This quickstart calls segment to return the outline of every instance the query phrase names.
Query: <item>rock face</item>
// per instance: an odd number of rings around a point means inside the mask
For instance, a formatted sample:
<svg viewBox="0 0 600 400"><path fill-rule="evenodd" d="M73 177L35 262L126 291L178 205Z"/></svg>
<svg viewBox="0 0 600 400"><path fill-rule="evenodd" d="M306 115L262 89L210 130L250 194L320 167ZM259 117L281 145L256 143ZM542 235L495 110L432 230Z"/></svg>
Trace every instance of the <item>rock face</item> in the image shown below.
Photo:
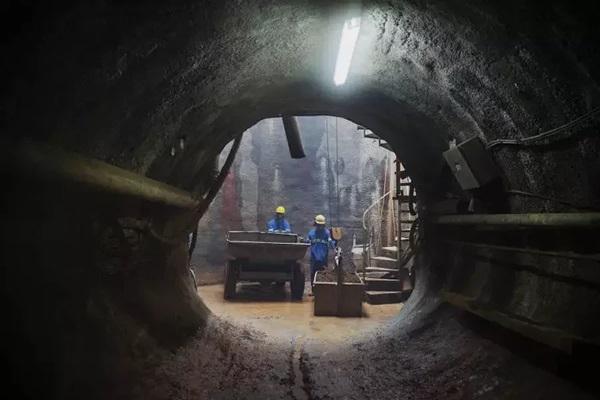
<svg viewBox="0 0 600 400"><path fill-rule="evenodd" d="M198 240L192 261L200 282L205 283L222 279L222 267L225 261L225 236L228 230L265 230L266 221L273 217L275 206L284 205L287 212L286 216L295 233L306 236L316 214L325 214L329 226L344 226L344 237L340 246L348 253L351 247L353 234L362 241L362 215L364 210L382 194L386 174L390 174L393 167L394 154L380 147L376 140L363 138L362 131L357 131L356 124L346 120L332 117L300 117L299 122L306 158L297 160L290 159L281 119L266 119L246 131L232 168L222 190L199 225ZM228 145L220 155L222 164L230 149ZM339 168L336 172L336 154ZM340 193L338 201L335 191Z"/></svg>
<svg viewBox="0 0 600 400"><path fill-rule="evenodd" d="M382 0L362 1L361 32L346 85L334 88L332 77L341 27L355 10L338 1L212 1L182 0L175 2L67 2L60 6L48 3L10 2L4 14L1 108L5 157L1 157L7 219L2 225L2 295L6 308L8 365L15 366L9 378L33 397L83 398L119 382L128 382L127 374L156 352L175 349L192 329L202 327L209 313L193 295L185 253L185 222L193 215L167 206L155 207L117 192L103 195L82 185L23 175L10 164L15 144L24 139L47 142L201 195L211 184L215 158L227 142L262 119L282 115L337 115L373 129L396 149L416 187L425 210L430 210L442 199L476 199L481 213L597 210L600 199L600 143L598 115L580 120L598 107L600 95L599 6L563 0L537 1ZM469 229L441 229L425 224L417 277L426 298L443 291L453 293L457 302L492 319L500 316L531 332L543 332L563 348L562 342L599 345L600 271L597 267L598 228L495 233ZM451 138L459 142L476 135L486 142L501 138L523 138L558 128L554 136L532 145L497 146L490 150L501 172L501 180L486 189L464 194L458 187L441 157ZM139 218L143 226L168 227L179 235L159 242L147 228L138 247L133 247L121 222ZM447 240L538 250L546 255L526 258L493 253L476 254ZM107 250L117 274L99 268ZM255 160L257 179L275 174L272 166L265 172ZM577 259L561 256L545 259L550 252L576 253ZM234 178L224 188L228 202L236 186ZM264 218L271 204L257 209L256 219ZM241 207L239 223L254 217ZM29 382L30 376L46 377L37 387ZM114 234L97 237L98 229Z"/></svg>

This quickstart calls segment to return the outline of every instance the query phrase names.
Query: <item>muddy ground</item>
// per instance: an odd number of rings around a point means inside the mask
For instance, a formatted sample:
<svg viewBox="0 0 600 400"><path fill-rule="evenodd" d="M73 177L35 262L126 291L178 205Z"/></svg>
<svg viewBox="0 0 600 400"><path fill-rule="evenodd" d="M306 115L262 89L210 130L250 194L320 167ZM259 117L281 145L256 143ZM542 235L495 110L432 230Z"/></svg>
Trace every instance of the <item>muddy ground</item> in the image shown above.
<svg viewBox="0 0 600 400"><path fill-rule="evenodd" d="M317 278L321 282L337 282L338 277L336 271L332 270L319 271ZM359 283L361 282L357 275L353 273L343 272L343 281L350 283Z"/></svg>
<svg viewBox="0 0 600 400"><path fill-rule="evenodd" d="M281 337L266 334L254 328L214 316L209 319L207 327L177 352L161 359L156 368L149 370L136 389L135 397L151 399L447 399L578 399L593 398L572 382L564 380L482 335L482 325L473 317L450 307L433 304L414 313L393 318L376 330L335 342L312 339L304 335Z"/></svg>

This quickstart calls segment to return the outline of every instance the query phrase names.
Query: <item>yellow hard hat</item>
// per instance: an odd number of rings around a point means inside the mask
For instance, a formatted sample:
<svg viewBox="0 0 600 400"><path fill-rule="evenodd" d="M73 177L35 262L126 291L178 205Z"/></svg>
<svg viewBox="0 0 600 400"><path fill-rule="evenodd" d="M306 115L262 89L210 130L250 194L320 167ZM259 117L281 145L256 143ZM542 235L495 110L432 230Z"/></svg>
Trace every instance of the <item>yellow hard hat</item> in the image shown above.
<svg viewBox="0 0 600 400"><path fill-rule="evenodd" d="M320 225L324 225L326 222L325 217L322 215L320 214L315 217L315 223Z"/></svg>
<svg viewBox="0 0 600 400"><path fill-rule="evenodd" d="M275 211L276 213L281 214L285 214L285 208L282 206L278 206Z"/></svg>

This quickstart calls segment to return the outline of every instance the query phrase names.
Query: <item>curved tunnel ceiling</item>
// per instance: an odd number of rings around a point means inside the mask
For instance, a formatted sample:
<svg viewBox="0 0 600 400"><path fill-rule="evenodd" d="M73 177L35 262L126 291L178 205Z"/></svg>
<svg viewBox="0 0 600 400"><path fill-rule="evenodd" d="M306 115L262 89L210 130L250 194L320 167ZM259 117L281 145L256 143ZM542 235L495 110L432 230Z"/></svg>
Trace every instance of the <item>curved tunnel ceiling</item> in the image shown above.
<svg viewBox="0 0 600 400"><path fill-rule="evenodd" d="M404 2L363 2L361 32L347 84L339 88L332 85L333 66L341 25L351 9L335 2L262 2L203 5L186 1L173 5L154 4L150 6L102 4L95 7L77 6L54 19L51 12L41 18L45 31L33 33L32 39L45 38L32 56L47 79L33 83L16 79L16 101L11 105L12 117L32 135L190 190L194 184L190 179L229 139L262 118L283 113L339 115L367 125L395 146L418 184L434 184L442 164L440 155L452 137L460 140L477 135L486 139L526 136L561 124L590 109L599 95L594 59L585 43L594 33L572 27L574 18L586 18L586 11L557 2L538 7L517 2L466 5L458 1ZM502 154L501 164L509 181L523 188L543 185L525 171L543 163L545 155ZM172 158L168 150L179 137L185 137L189 145L184 153Z"/></svg>

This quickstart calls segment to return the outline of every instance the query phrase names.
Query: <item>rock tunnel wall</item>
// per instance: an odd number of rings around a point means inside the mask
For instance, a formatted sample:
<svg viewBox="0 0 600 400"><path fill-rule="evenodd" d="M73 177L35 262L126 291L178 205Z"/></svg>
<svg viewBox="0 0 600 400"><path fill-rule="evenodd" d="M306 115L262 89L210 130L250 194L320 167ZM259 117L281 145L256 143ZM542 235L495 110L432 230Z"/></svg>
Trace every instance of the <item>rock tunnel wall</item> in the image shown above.
<svg viewBox="0 0 600 400"><path fill-rule="evenodd" d="M440 157L452 137L460 141L476 135L485 140L526 137L564 124L598 107L600 59L596 50L598 5L558 1L543 3L516 1L473 2L433 1L363 2L363 25L348 83L336 91L330 82L339 31L347 14L339 2L296 1L137 3L50 4L9 3L3 52L2 120L7 153L22 137L52 144L200 194L211 182L215 156L232 137L262 119L283 113L339 115L371 128L391 143L404 161L427 209L446 197L463 197ZM11 311L7 321L12 337L36 363L18 364L16 383L33 372L53 371L65 380L55 392L70 392L82 365L109 375L124 353L137 361L150 350L134 351L139 334L165 349L174 347L179 326L201 326L206 310L189 295L191 288L185 274L185 238L164 248L148 246L136 278L120 274L117 293L101 274L92 273L102 241L94 241L92 216L100 209L122 218L166 213L165 220L178 220L173 210L156 209L112 195L99 206L96 192L62 184L48 185L31 178L24 180L10 168L3 168L8 190L4 200L11 217L3 227L4 295ZM593 255L598 250L598 230L479 235L467 230L449 231L430 226L425 232L433 256L421 268L433 268L430 288L458 294L464 306L503 314L560 336L598 343L598 264L560 260L499 260L486 254L475 259L464 250L441 243L450 236L524 248L557 245L558 249ZM598 120L590 119L563 134L571 138L533 147L499 147L493 155L503 175L499 186L563 199L562 203L531 197L506 196L498 189L477 193L481 212L570 211L580 207L596 208L599 200ZM93 305L98 297L112 303L120 296L137 304L134 308L119 307L95 318ZM43 289L45 313L45 336L39 337L37 298L28 294L31 286ZM106 356L103 365L86 362L90 346ZM111 318L136 320L129 331ZM182 137L186 143L185 150L169 154ZM135 286L148 295L128 290ZM161 308L166 299L173 308ZM112 329L105 333L96 326Z"/></svg>

